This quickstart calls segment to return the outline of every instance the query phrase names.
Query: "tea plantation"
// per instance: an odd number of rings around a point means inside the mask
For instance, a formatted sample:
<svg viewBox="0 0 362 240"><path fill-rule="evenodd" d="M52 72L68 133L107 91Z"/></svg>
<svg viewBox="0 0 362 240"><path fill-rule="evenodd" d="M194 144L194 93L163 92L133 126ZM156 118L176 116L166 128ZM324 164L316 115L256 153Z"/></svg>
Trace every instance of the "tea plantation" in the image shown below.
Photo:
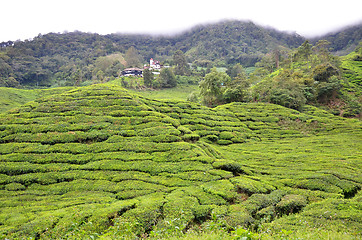
<svg viewBox="0 0 362 240"><path fill-rule="evenodd" d="M307 106L300 112L272 104L252 103L232 103L211 109L194 103L174 100L152 100L129 92L117 86L107 85L95 85L87 87L78 88L37 99L0 115L0 239L125 239L148 238L227 239L323 239L360 239L362 235L362 125L359 120L336 117L315 107Z"/></svg>

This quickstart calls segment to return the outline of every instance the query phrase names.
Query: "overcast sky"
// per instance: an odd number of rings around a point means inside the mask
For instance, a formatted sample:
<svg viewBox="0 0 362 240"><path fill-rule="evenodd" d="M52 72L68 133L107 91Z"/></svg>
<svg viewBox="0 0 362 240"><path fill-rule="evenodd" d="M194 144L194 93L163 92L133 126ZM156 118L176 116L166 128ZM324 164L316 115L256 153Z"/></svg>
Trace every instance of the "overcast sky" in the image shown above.
<svg viewBox="0 0 362 240"><path fill-rule="evenodd" d="M162 34L177 33L199 24L211 23L226 19L250 20L260 25L273 27L279 30L295 32L306 37L321 35L348 25L362 22L362 0L345 0L341 1L331 0L234 0L208 1L200 0L181 0L175 1L153 0L104 0L100 1L86 0L0 0L1 13L0 18L0 41L31 39L40 33L59 32L79 30L85 32L95 32L100 34L119 33L145 33Z"/></svg>

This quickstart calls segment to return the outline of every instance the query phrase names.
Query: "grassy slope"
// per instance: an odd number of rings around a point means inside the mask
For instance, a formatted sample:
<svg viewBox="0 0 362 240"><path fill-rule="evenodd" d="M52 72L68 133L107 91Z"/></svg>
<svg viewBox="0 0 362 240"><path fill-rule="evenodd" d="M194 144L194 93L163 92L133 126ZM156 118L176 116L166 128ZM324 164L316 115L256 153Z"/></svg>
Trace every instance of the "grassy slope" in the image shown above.
<svg viewBox="0 0 362 240"><path fill-rule="evenodd" d="M360 96L362 89L361 91L362 81L362 61L358 61L354 60L357 56L358 54L355 52L353 52L348 55L341 58L342 60L342 68L345 70L344 75L351 83L352 86L348 86L353 89L347 89L353 92L356 91Z"/></svg>
<svg viewBox="0 0 362 240"><path fill-rule="evenodd" d="M168 88L156 90L145 89L141 90L134 90L130 89L129 91L136 93L148 98L155 99L166 99L183 100L185 101L190 94L195 91L198 92L199 88L198 85L178 85L177 87L173 88ZM122 86L122 80L123 79L119 78L107 83L108 84ZM143 79L141 78L139 79L133 79L135 86L139 81L143 86ZM129 83L131 78L129 78L125 80Z"/></svg>
<svg viewBox="0 0 362 240"><path fill-rule="evenodd" d="M150 90L146 91L144 90L136 91L132 91L134 92L148 98L155 99L166 99L183 100L185 101L190 94L195 91L198 91L199 89L197 85L180 85L175 88L156 90Z"/></svg>
<svg viewBox="0 0 362 240"><path fill-rule="evenodd" d="M68 87L49 89L36 89L30 90L11 88L0 87L0 113L22 105L26 103L34 100L37 98L51 95L59 93L70 90L71 88L72 87Z"/></svg>
<svg viewBox="0 0 362 240"><path fill-rule="evenodd" d="M183 236L183 231L202 228L206 235L190 234L191 238L207 238L211 236L225 236L225 230L241 226L260 231L258 236L304 237L312 231L317 236L330 236L351 238L361 236L361 192L362 124L357 120L342 119L312 107L306 107L304 113L270 104L248 104L234 103L211 109L196 104L174 100L152 100L136 95L116 86L106 85L94 85L39 99L0 115L0 237L80 238L90 236L114 239L123 236L132 238L145 232L156 238L175 236Z"/></svg>
<svg viewBox="0 0 362 240"><path fill-rule="evenodd" d="M21 105L27 102L35 100L37 98L37 94L35 91L31 90L24 90L12 88L7 88L1 87L0 90L0 112L2 112Z"/></svg>

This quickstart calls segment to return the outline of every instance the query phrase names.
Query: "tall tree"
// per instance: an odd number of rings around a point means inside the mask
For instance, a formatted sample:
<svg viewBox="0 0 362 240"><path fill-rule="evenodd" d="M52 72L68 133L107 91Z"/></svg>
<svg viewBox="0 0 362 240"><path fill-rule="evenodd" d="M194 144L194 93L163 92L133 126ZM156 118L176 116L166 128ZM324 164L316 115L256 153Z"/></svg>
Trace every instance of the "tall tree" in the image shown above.
<svg viewBox="0 0 362 240"><path fill-rule="evenodd" d="M189 72L189 67L187 63L186 58L184 54L181 50L177 50L174 54L173 56L173 60L175 67L175 74L178 75L188 75L190 71Z"/></svg>
<svg viewBox="0 0 362 240"><path fill-rule="evenodd" d="M226 83L226 88L224 92L223 93L223 98L224 102L228 103L231 102L239 102L246 101L251 98L248 88L250 87L250 81L247 77L247 75L245 71L240 64L236 64L231 70L231 75L232 79Z"/></svg>
<svg viewBox="0 0 362 240"><path fill-rule="evenodd" d="M330 42L326 40L319 40L313 48L314 50L318 55L321 60L325 62L329 61L331 57L331 55L329 51L328 47L330 44Z"/></svg>
<svg viewBox="0 0 362 240"><path fill-rule="evenodd" d="M145 69L143 72L144 85L147 87L152 87L153 77L154 79L153 74L149 69Z"/></svg>
<svg viewBox="0 0 362 240"><path fill-rule="evenodd" d="M277 69L279 68L280 58L280 51L278 47L276 47L273 51L273 53L275 61L275 68Z"/></svg>
<svg viewBox="0 0 362 240"><path fill-rule="evenodd" d="M125 59L128 67L138 67L142 64L141 63L140 57L136 48L132 46L127 50L127 51L125 55Z"/></svg>
<svg viewBox="0 0 362 240"><path fill-rule="evenodd" d="M239 76L240 77L246 78L246 74L244 69L242 65L239 63L238 63L231 68L227 70L227 74L232 78L234 79L235 78Z"/></svg>
<svg viewBox="0 0 362 240"><path fill-rule="evenodd" d="M210 73L206 74L204 80L201 81L199 85L200 90L200 94L203 100L202 100L204 104L211 107L219 104L223 103L223 93L226 85L230 82L230 78L226 73L217 71L216 68L213 68Z"/></svg>
<svg viewBox="0 0 362 240"><path fill-rule="evenodd" d="M313 51L312 53L312 46L307 39L300 47L299 46L297 50L296 57L297 57L307 60L309 59L310 55L312 55Z"/></svg>
<svg viewBox="0 0 362 240"><path fill-rule="evenodd" d="M161 87L165 88L169 88L176 87L177 85L177 83L176 78L174 74L171 70L170 68L165 68L161 70L159 78L160 78L161 83Z"/></svg>

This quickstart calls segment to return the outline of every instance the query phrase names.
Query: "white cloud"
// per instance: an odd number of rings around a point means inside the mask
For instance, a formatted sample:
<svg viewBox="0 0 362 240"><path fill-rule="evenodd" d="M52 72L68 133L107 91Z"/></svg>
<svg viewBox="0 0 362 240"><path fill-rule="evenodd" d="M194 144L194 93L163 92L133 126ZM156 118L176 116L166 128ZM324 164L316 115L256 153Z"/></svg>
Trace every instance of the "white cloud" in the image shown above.
<svg viewBox="0 0 362 240"><path fill-rule="evenodd" d="M276 28L280 30L294 31L305 36L323 34L349 24L362 21L360 11L362 4L360 0L331 1L321 0L309 0L299 1L275 0L235 1L231 0L215 1L196 0L170 1L163 0L147 1L143 0L129 1L105 0L100 1L70 0L14 0L1 3L3 11L0 16L1 28L0 41L32 38L40 33L71 31L77 30L105 34L117 32L148 33L174 33L202 23L213 22L223 19L232 19L251 20L259 24Z"/></svg>

